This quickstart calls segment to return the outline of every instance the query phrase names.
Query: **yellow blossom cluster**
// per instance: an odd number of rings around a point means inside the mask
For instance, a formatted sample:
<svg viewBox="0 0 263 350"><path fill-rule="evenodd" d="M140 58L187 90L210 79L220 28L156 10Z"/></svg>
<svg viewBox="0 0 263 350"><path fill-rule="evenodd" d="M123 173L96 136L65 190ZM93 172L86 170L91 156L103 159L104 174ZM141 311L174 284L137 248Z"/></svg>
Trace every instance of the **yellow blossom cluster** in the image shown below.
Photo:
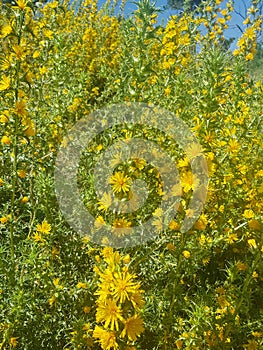
<svg viewBox="0 0 263 350"><path fill-rule="evenodd" d="M141 290L140 283L136 281L136 275L129 272L128 266L130 259L129 255L122 256L111 248L106 247L101 251L101 257L98 256L99 265L95 267L95 271L99 278L98 288L95 294L97 295L96 308L96 325L92 336L99 342L103 350L115 349L119 349L118 340L121 341L124 339L127 345L133 345L144 330L143 320L140 315L144 302L142 295L143 291Z"/></svg>

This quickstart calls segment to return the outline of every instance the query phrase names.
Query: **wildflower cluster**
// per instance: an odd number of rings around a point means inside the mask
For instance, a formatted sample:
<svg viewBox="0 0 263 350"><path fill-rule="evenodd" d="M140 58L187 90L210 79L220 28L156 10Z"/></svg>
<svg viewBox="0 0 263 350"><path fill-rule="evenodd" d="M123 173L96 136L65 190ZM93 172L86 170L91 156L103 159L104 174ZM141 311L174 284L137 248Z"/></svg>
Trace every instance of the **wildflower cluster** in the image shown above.
<svg viewBox="0 0 263 350"><path fill-rule="evenodd" d="M263 217L262 111L263 97L262 77L249 75L249 65L255 56L261 23L258 1L252 1L243 24L244 31L232 53L224 32L230 24L235 5L233 1L203 1L197 12L187 12L169 17L167 24L159 24L158 11L150 1L139 1L136 10L128 16L116 15L118 3L108 1L100 8L97 0L85 0L79 4L68 1L51 1L43 4L25 0L18 0L9 4L0 4L0 231L0 349L68 349L122 350L149 349L196 349L261 349L263 345L262 325L263 301ZM84 207L94 216L94 228L85 230L83 238L69 227L59 208L54 186L54 165L60 146L65 147L64 134L83 117L91 118L91 111L103 109L107 105L122 103L128 106L133 102L143 102L151 106L153 119L156 105L170 111L176 118L185 122L200 144L190 143L185 151L169 136L170 123L168 116L163 120L167 133L141 124L131 125L129 121L100 133L89 143L81 156L77 177L78 191ZM180 181L172 185L170 193L164 193L161 171L173 175L164 157L159 171L142 152L128 159L121 157L133 138L140 138L153 143L169 155L175 164ZM123 243L137 225L143 224L150 216L155 239L137 247L109 248L109 236L103 235L97 239L104 248L95 245L91 238L98 235L103 226L109 226L111 236ZM97 194L94 184L94 164L116 141L120 147L109 162L111 173L105 181L107 190ZM209 174L208 197L195 179L191 166L201 153L205 155ZM198 187L198 200L205 203L201 215L187 232L181 232L182 221L194 214L188 205ZM170 196L177 197L177 214L164 226L165 214L159 202ZM148 196L141 209L133 190L134 183L141 180L148 185ZM115 202L124 207L131 203L130 211L119 212ZM105 126L110 115L93 122ZM72 220L78 222L79 216L75 210Z"/></svg>
<svg viewBox="0 0 263 350"><path fill-rule="evenodd" d="M96 303L96 325L93 333L93 337L97 338L103 350L112 349L119 349L119 344L133 345L144 330L143 320L140 315L144 302L142 295L142 291L140 288L140 282L136 282L136 275L129 272L128 267L130 260L129 254L123 257L116 251L114 252L112 248L104 248L101 253L102 258L97 255L97 260L100 264L95 267L95 271L99 278L98 288L95 294L98 296ZM128 349L129 347L124 348Z"/></svg>

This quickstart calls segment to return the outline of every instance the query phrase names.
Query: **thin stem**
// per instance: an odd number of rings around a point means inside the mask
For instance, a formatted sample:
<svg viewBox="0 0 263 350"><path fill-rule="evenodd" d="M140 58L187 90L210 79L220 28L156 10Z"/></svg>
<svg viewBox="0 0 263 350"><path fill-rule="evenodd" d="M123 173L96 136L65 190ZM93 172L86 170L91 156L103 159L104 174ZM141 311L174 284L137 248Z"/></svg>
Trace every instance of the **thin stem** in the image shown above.
<svg viewBox="0 0 263 350"><path fill-rule="evenodd" d="M186 242L186 234L183 234L181 245L179 251L178 261L176 269L176 273L175 278L173 285L172 295L171 300L169 311L168 320L169 318L170 322L165 332L165 338L168 338L170 333L172 322L174 310L175 301L176 295L176 291L178 284L180 280L181 274L181 267L183 259L182 256L182 252ZM164 345L164 350L169 350L169 345L170 344L166 343Z"/></svg>

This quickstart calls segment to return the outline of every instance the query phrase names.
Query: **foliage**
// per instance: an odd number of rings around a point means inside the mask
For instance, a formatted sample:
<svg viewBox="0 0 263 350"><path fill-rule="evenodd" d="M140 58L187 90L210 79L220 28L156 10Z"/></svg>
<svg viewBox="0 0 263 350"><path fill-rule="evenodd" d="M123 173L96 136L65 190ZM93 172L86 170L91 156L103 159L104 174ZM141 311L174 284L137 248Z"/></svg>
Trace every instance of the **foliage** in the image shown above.
<svg viewBox="0 0 263 350"><path fill-rule="evenodd" d="M183 9L185 6L191 8L189 9L193 9L201 4L203 0L168 0L167 7L170 8L174 9L179 10Z"/></svg>
<svg viewBox="0 0 263 350"><path fill-rule="evenodd" d="M164 350L185 349L262 349L263 277L262 261L263 247L262 118L263 82L249 77L248 66L256 54L256 39L261 23L255 7L249 10L246 28L234 53L222 49L224 35L233 11L231 0L224 7L220 0L206 3L197 14L190 12L170 17L166 27L157 26L158 12L145 0L130 17L114 16L115 4L108 3L101 10L94 0L85 0L77 10L67 2L50 1L33 12L31 1L17 0L16 5L0 5L0 124L0 151L1 157L0 180L1 213L0 284L0 349L45 350L78 349ZM97 225L108 219L114 232L117 225L129 230L130 223L108 212L107 194L98 201L92 189L94 182L90 173L94 160L115 140L129 141L134 134L153 140L171 154L179 170L182 187L182 199L176 216L164 231L162 224L162 213L158 206L162 195L162 187L156 170L134 159L116 168L110 181L114 192L125 200L136 172L150 180L154 188L149 207L159 234L156 240L137 247L114 249L92 244L89 233L82 238L68 226L58 207L54 187L54 164L59 146L68 130L77 120L106 105L120 103L143 102L168 109L187 123L201 144L208 163L210 180L207 200L200 218L187 233L180 232L181 221L188 213L188 204L195 186L188 156L163 134L146 128L134 128L129 124L100 135L84 153L78 175L84 204L96 208ZM140 218L132 217L137 224Z"/></svg>

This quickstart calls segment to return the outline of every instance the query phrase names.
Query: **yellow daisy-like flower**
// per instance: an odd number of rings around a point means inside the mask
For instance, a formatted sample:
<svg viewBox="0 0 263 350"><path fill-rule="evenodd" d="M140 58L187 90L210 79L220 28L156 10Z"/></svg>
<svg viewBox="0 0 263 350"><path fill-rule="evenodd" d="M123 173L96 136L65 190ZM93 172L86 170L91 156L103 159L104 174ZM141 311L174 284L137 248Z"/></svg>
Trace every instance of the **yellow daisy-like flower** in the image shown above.
<svg viewBox="0 0 263 350"><path fill-rule="evenodd" d="M194 183L194 179L193 175L191 171L186 171L188 172L184 172L181 177L182 185L183 188L185 192L189 192L189 191L194 189L196 185L195 181Z"/></svg>
<svg viewBox="0 0 263 350"><path fill-rule="evenodd" d="M137 289L139 285L133 282L133 278L137 277L136 276L129 273L130 272L122 273L119 272L114 275L114 279L112 289L112 294L116 302L124 303L126 299L130 300L130 295L136 292Z"/></svg>
<svg viewBox="0 0 263 350"><path fill-rule="evenodd" d="M42 242L43 244L44 240L41 233L35 232L32 238L34 239L34 241L38 242Z"/></svg>
<svg viewBox="0 0 263 350"><path fill-rule="evenodd" d="M194 143L192 143L188 145L186 150L187 158L190 160L202 154L202 146L200 144L196 143L192 142Z"/></svg>
<svg viewBox="0 0 263 350"><path fill-rule="evenodd" d="M11 86L11 80L8 76L4 75L0 81L0 91L8 90Z"/></svg>
<svg viewBox="0 0 263 350"><path fill-rule="evenodd" d="M43 224L37 224L36 230L39 232L47 234L49 234L51 229L51 225L49 224L48 223L45 219L42 223Z"/></svg>
<svg viewBox="0 0 263 350"><path fill-rule="evenodd" d="M116 337L114 332L109 332L98 326L95 326L95 328L93 332L93 337L98 339L98 341L100 344L102 349L105 350L117 350L118 348L118 344L116 341Z"/></svg>
<svg viewBox="0 0 263 350"><path fill-rule="evenodd" d="M248 241L247 241L249 246L252 248L257 248L257 244L255 240L256 239L248 239Z"/></svg>
<svg viewBox="0 0 263 350"><path fill-rule="evenodd" d="M16 114L21 117L24 118L28 115L28 111L26 109L26 102L23 100L19 100L21 101L16 101L15 106L15 111L14 109L15 114Z"/></svg>
<svg viewBox="0 0 263 350"><path fill-rule="evenodd" d="M105 303L98 303L98 306L96 312L96 321L100 323L104 323L106 328L111 327L109 328L113 331L115 328L118 332L119 328L119 320L123 321L122 312L122 311L113 300L109 299L107 299Z"/></svg>
<svg viewBox="0 0 263 350"><path fill-rule="evenodd" d="M108 265L115 265L120 263L121 259L121 257L118 251L114 251L113 248L109 247L105 247L102 251L101 254L103 257L105 261Z"/></svg>
<svg viewBox="0 0 263 350"><path fill-rule="evenodd" d="M123 330L121 334L121 336L123 339L126 335L127 334L129 340L132 341L136 341L140 334L144 332L143 320L136 314L135 315L129 318L125 321L125 325Z"/></svg>
<svg viewBox="0 0 263 350"><path fill-rule="evenodd" d="M11 144L11 140L8 136L4 135L1 139L1 143L2 143L6 145L10 145Z"/></svg>
<svg viewBox="0 0 263 350"><path fill-rule="evenodd" d="M118 193L123 192L127 192L131 189L130 188L131 179L122 172L116 172L115 174L110 177L109 183L113 185L113 191Z"/></svg>
<svg viewBox="0 0 263 350"><path fill-rule="evenodd" d="M178 231L180 227L180 225L174 220L172 220L169 224L169 229L172 230Z"/></svg>
<svg viewBox="0 0 263 350"><path fill-rule="evenodd" d="M115 235L122 236L129 234L131 234L132 230L131 226L132 224L131 222L126 220L127 219L120 218L116 218L113 223L113 230L112 230Z"/></svg>
<svg viewBox="0 0 263 350"><path fill-rule="evenodd" d="M110 207L112 203L112 199L110 194L105 192L102 197L98 203L98 209L101 210L105 211Z"/></svg>
<svg viewBox="0 0 263 350"><path fill-rule="evenodd" d="M131 295L130 299L134 308L137 310L141 309L144 306L145 302L142 296L143 290L137 290L136 292Z"/></svg>
<svg viewBox="0 0 263 350"><path fill-rule="evenodd" d="M5 25L4 25L1 30L1 33L3 37L5 37L9 35L11 33L12 33L13 30L11 25L9 24Z"/></svg>
<svg viewBox="0 0 263 350"><path fill-rule="evenodd" d="M105 225L105 221L101 215L99 216L95 219L94 225L95 229L100 229Z"/></svg>
<svg viewBox="0 0 263 350"><path fill-rule="evenodd" d="M246 209L243 214L243 216L247 219L252 219L254 217L254 213L252 209Z"/></svg>
<svg viewBox="0 0 263 350"><path fill-rule="evenodd" d="M27 8L28 0L16 0L16 4L18 4L12 7L15 8L20 8L18 9L23 10Z"/></svg>
<svg viewBox="0 0 263 350"><path fill-rule="evenodd" d="M194 228L198 230L205 230L206 226L207 226L208 222L207 216L204 214L202 214L199 218L197 222L194 224Z"/></svg>

